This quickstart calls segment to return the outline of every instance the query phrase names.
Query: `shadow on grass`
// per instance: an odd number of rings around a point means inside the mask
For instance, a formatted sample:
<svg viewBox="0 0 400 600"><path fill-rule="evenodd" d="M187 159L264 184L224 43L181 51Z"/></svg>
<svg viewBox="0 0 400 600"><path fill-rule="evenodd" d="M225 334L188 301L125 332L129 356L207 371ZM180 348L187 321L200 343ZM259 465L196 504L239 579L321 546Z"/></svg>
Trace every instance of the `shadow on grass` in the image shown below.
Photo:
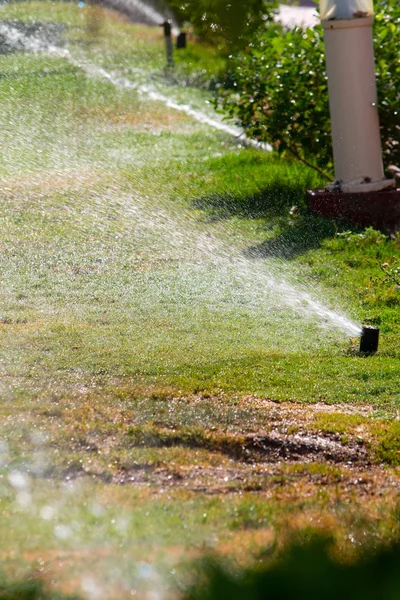
<svg viewBox="0 0 400 600"><path fill-rule="evenodd" d="M273 181L261 190L254 193L245 194L235 193L213 193L195 200L193 204L194 208L205 211L211 220L225 220L235 216L242 218L274 218L282 216L289 213L290 208L293 206L305 207L305 189L303 185L298 185L294 183L289 183L277 181Z"/></svg>
<svg viewBox="0 0 400 600"><path fill-rule="evenodd" d="M224 220L234 217L251 219L260 218L269 221L269 225L278 225L279 233L260 244L249 248L244 253L247 258L253 259L271 257L291 259L312 249L317 249L325 238L333 236L337 231L337 225L333 221L312 216L307 212L304 182L290 183L274 181L259 192L247 195L233 194L221 194L215 193L199 199L194 202L194 208L204 210L209 220L214 221Z"/></svg>
<svg viewBox="0 0 400 600"><path fill-rule="evenodd" d="M337 232L337 228L334 222L329 220L319 218L308 215L299 219L297 223L283 225L281 233L272 237L260 244L248 248L244 253L246 257L252 259L272 257L281 258L288 260L292 259L313 249L318 249L325 238L331 237Z"/></svg>

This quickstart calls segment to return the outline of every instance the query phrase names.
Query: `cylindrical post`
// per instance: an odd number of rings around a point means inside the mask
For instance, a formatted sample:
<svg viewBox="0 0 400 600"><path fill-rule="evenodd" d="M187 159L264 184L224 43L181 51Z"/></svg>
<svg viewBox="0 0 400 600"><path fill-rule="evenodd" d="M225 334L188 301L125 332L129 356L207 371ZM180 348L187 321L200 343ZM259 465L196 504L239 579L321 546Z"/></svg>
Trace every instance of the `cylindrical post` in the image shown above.
<svg viewBox="0 0 400 600"><path fill-rule="evenodd" d="M329 99L332 133L335 181L322 189L307 191L309 207L314 214L331 218L342 216L356 224L364 226L372 226L391 232L398 229L400 222L400 190L396 189L395 178L385 179L383 167L375 74L372 27L373 23L373 0L320 0L320 12L325 40Z"/></svg>
<svg viewBox="0 0 400 600"><path fill-rule="evenodd" d="M385 180L383 167L376 85L372 28L373 22L373 0L320 0L320 11L325 41L329 99L331 121L335 175L335 186L340 185L342 192L360 192L377 191L394 185L392 180Z"/></svg>
<svg viewBox="0 0 400 600"><path fill-rule="evenodd" d="M372 31L373 16L361 18L323 21L326 51L329 98L332 128L333 150L336 180L344 183L357 184L378 181L384 179L376 89Z"/></svg>

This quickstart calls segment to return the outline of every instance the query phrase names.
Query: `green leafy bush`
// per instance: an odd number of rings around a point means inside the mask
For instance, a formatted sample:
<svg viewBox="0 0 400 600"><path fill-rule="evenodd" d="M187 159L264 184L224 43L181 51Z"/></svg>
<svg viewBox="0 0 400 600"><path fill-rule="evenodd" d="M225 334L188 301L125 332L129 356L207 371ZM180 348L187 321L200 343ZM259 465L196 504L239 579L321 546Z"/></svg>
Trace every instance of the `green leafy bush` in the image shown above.
<svg viewBox="0 0 400 600"><path fill-rule="evenodd" d="M381 547L375 552L365 547L364 555L359 562L350 565L338 562L331 554L329 544L320 539L316 539L305 545L293 545L276 562L247 569L240 577L230 573L219 565L211 564L208 569L205 585L200 584L186 596L186 600L262 600L266 599L277 600L336 600L343 597L355 600L388 600L400 597L400 571L398 567L400 558L400 547L398 543L390 547Z"/></svg>
<svg viewBox="0 0 400 600"><path fill-rule="evenodd" d="M400 165L400 31L400 3L396 0L379 0L376 4L376 9L374 33L378 95L378 103L385 163Z"/></svg>
<svg viewBox="0 0 400 600"><path fill-rule="evenodd" d="M0 600L79 600L80 597L60 594L56 592L46 590L40 580L34 578L34 577L23 580L13 582L7 580L1 573L0 580Z"/></svg>
<svg viewBox="0 0 400 600"><path fill-rule="evenodd" d="M276 4L272 0L267 4L265 0L169 0L168 4L181 24L190 23L196 36L202 41L221 46L222 49L230 49L232 52L234 48L242 47L248 43L254 34L268 17L269 9Z"/></svg>
<svg viewBox="0 0 400 600"><path fill-rule="evenodd" d="M220 89L219 102L246 130L249 136L260 141L271 143L281 155L290 154L322 171L331 179L333 165L324 41L322 26L305 30L298 28L285 30L280 24L272 23L257 35L247 49L236 58L232 58L229 89ZM374 30L378 94L382 140L386 165L400 163L400 116L399 105L400 93L400 5L397 0L378 0L375 6L376 14Z"/></svg>

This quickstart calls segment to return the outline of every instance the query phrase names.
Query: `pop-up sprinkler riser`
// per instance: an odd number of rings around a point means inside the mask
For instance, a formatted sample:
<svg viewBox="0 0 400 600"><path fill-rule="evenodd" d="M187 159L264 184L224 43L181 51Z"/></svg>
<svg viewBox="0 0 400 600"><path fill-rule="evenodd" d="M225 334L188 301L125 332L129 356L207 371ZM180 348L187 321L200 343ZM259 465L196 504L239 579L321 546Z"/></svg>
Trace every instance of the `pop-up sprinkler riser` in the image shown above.
<svg viewBox="0 0 400 600"><path fill-rule="evenodd" d="M164 34L166 46L166 50L167 66L172 68L174 65L173 54L172 35L171 37L172 29L172 23L168 20L159 25L164 28Z"/></svg>
<svg viewBox="0 0 400 600"><path fill-rule="evenodd" d="M360 340L360 354L372 354L376 353L378 349L379 339L379 329L372 326L368 326L364 325L362 328Z"/></svg>

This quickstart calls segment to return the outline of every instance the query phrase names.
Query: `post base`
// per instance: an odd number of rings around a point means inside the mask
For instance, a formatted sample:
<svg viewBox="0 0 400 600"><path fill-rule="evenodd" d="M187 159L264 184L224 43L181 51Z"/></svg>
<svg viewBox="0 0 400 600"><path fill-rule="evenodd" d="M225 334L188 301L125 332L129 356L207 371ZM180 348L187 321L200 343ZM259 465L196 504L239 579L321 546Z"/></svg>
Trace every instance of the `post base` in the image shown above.
<svg viewBox="0 0 400 600"><path fill-rule="evenodd" d="M400 187L386 190L354 193L345 193L341 191L328 191L324 189L307 190L307 204L312 214L328 218L335 219L342 217L354 224L362 226L371 226L386 233L400 232Z"/></svg>

